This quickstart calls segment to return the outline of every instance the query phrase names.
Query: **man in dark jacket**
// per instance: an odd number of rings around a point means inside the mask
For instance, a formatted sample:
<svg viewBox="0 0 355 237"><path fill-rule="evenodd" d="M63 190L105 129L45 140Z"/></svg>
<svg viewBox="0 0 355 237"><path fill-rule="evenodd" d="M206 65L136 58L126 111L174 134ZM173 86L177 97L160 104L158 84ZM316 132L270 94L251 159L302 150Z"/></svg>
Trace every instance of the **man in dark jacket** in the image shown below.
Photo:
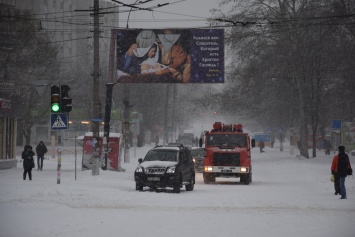
<svg viewBox="0 0 355 237"><path fill-rule="evenodd" d="M32 146L28 145L25 145L24 150L22 153L23 165L24 171L23 176L23 180L26 180L26 176L28 172L29 180L32 180L32 169L34 165L34 161L33 157L35 154L32 150Z"/></svg>
<svg viewBox="0 0 355 237"><path fill-rule="evenodd" d="M337 166L337 169L336 169L339 176L340 186L341 198L339 199L347 199L345 184L345 180L348 174L348 169L352 168L351 167L348 155L345 152L345 147L343 146L339 146L338 148L339 150Z"/></svg>
<svg viewBox="0 0 355 237"><path fill-rule="evenodd" d="M326 140L324 140L324 145L325 153L326 155L330 155L330 152L332 148L332 145L330 141Z"/></svg>
<svg viewBox="0 0 355 237"><path fill-rule="evenodd" d="M263 150L265 146L264 141L261 139L259 143L260 150L260 154L261 153L265 151Z"/></svg>
<svg viewBox="0 0 355 237"><path fill-rule="evenodd" d="M47 148L44 143L43 141L39 141L41 142L37 145L36 149L37 157L38 170L42 170L43 166L43 164L44 154L47 153Z"/></svg>

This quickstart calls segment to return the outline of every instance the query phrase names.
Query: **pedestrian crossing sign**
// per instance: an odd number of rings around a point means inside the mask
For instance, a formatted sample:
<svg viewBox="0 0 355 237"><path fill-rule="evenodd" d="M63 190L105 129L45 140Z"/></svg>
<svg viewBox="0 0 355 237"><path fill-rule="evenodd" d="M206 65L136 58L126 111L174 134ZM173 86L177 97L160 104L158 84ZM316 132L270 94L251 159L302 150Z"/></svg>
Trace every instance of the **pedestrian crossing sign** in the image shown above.
<svg viewBox="0 0 355 237"><path fill-rule="evenodd" d="M66 113L57 113L55 114L51 114L51 130L64 130L68 129L68 114Z"/></svg>

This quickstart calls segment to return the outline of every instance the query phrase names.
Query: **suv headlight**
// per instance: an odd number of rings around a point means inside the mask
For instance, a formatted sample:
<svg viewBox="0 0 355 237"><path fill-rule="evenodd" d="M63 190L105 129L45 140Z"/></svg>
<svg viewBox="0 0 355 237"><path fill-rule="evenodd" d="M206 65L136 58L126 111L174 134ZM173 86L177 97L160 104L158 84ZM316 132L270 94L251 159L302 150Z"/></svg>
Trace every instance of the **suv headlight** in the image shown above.
<svg viewBox="0 0 355 237"><path fill-rule="evenodd" d="M176 168L174 165L173 167L169 167L166 172L167 173L175 173L175 168Z"/></svg>
<svg viewBox="0 0 355 237"><path fill-rule="evenodd" d="M143 173L143 168L140 166L138 166L135 171L135 172L139 173Z"/></svg>

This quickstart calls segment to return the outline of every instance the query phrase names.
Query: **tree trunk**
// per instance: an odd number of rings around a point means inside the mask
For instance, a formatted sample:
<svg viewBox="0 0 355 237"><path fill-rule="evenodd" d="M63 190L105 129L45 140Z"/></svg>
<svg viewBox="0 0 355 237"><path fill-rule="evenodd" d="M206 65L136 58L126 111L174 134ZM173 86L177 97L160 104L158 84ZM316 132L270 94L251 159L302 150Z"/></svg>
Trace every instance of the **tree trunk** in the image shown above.
<svg viewBox="0 0 355 237"><path fill-rule="evenodd" d="M300 133L300 152L301 156L306 157L304 158L309 158L308 149L308 133L307 122L305 113L304 96L302 83L301 79L297 78L296 80L297 84L299 99L299 113Z"/></svg>
<svg viewBox="0 0 355 237"><path fill-rule="evenodd" d="M23 134L25 139L25 143L26 145L30 145L31 141L31 126L29 126L26 124L24 124Z"/></svg>
<svg viewBox="0 0 355 237"><path fill-rule="evenodd" d="M317 143L317 126L315 126L314 128L313 126L312 133L312 139L313 143L312 152L312 157L314 158L316 157Z"/></svg>

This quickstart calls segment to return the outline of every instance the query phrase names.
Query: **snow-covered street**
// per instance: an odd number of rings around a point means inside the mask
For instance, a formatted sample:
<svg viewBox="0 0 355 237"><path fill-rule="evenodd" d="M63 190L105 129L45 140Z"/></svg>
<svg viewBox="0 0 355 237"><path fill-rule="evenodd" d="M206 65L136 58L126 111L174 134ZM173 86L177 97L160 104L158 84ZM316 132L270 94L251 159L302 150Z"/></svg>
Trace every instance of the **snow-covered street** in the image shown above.
<svg viewBox="0 0 355 237"><path fill-rule="evenodd" d="M131 150L131 163L121 163L126 172L100 171L99 176L92 176L91 171L81 171L81 156L77 160L77 180L75 180L75 156L66 156L62 157L61 183L57 185L57 159L44 160L44 171L32 170L33 180L22 180L22 163L18 163L17 168L0 171L0 237L13 237L24 236L28 237L69 236L83 237L100 236L204 236L246 236L331 237L335 236L350 237L354 236L355 230L354 220L355 216L355 179L350 175L346 180L348 200L339 200L340 196L335 196L333 185L330 181L330 166L333 155L326 156L323 151L318 151L317 158L305 159L297 157L298 149L291 155L287 145L282 153L276 143L276 149L267 147L265 153L260 154L258 149L253 149L253 182L249 185L237 184L238 179L217 179L217 184L204 184L201 172L196 175L196 183L194 191L188 192L183 188L179 195L168 191L159 193L147 190L143 192L136 192L133 173L138 163L138 158L142 158L150 147L137 148L136 158ZM355 156L349 156L353 167L355 166Z"/></svg>

